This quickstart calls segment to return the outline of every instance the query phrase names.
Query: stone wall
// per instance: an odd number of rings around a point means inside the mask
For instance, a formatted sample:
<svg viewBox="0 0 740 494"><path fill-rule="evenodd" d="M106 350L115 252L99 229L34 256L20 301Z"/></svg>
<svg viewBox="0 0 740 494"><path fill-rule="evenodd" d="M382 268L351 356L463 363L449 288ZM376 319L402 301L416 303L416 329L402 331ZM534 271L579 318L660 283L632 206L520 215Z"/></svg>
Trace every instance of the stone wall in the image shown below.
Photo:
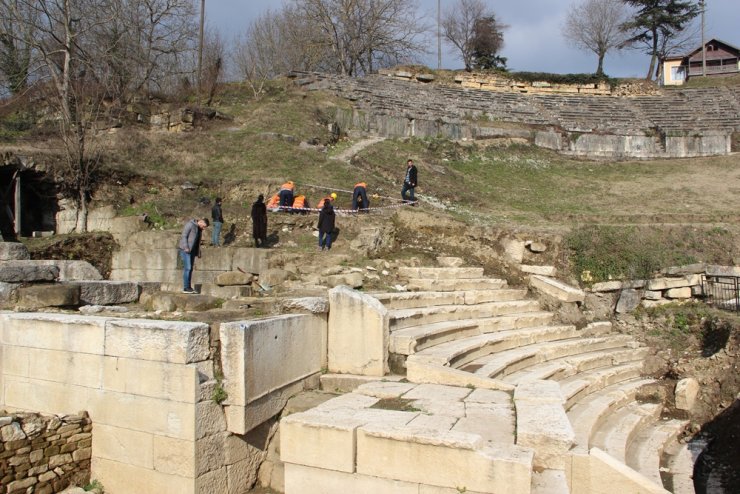
<svg viewBox="0 0 740 494"><path fill-rule="evenodd" d="M319 375L326 362L326 312L325 308L314 313L224 324L221 332L201 323L109 318L72 314L0 313L0 410L68 414L85 407L95 428L92 441L91 475L105 486L107 494L178 494L245 493L256 483L259 464L267 454L265 438L274 434L275 424L270 422L291 395L317 385Z"/></svg>
<svg viewBox="0 0 740 494"><path fill-rule="evenodd" d="M144 231L119 240L120 248L112 257L111 280L182 284L182 269L179 265L177 245L180 236L179 232ZM247 273L261 274L268 269L268 251L264 249L230 247L226 248L211 248L203 245L202 257L196 260L195 269L193 273L193 283L197 285L205 283L213 283L216 277L223 272L241 270Z"/></svg>
<svg viewBox="0 0 740 494"><path fill-rule="evenodd" d="M61 491L71 485L83 485L89 482L92 445L92 423L87 413L60 416L31 413L18 413L8 414L0 411L0 494L13 494L31 492L38 494L49 494Z"/></svg>

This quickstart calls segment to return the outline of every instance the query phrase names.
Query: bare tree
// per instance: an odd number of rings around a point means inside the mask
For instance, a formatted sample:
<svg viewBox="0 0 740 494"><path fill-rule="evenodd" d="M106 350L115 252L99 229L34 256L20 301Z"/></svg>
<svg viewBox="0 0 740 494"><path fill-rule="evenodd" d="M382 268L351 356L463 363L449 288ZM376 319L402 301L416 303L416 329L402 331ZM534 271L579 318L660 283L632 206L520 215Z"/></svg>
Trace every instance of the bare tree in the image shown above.
<svg viewBox="0 0 740 494"><path fill-rule="evenodd" d="M212 28L206 30L206 34L204 44L204 53L205 63L203 68L202 83L202 87L206 94L205 105L211 105L216 94L216 92L224 74L226 58L225 47L224 43L218 31Z"/></svg>
<svg viewBox="0 0 740 494"><path fill-rule="evenodd" d="M565 39L573 46L579 49L593 52L598 58L596 74L603 75L604 60L607 53L622 46L627 37L620 27L629 20L629 10L623 0L584 0L580 3L570 5L562 32Z"/></svg>
<svg viewBox="0 0 740 494"><path fill-rule="evenodd" d="M416 0L292 0L295 11L304 18L311 33L307 40L307 46L314 53L331 54L324 63L332 67L334 71L348 75L354 75L371 72L382 66L410 61L418 54L425 50L420 37L426 29L416 19Z"/></svg>
<svg viewBox="0 0 740 494"><path fill-rule="evenodd" d="M456 4L444 13L441 23L444 36L447 42L453 46L452 51L459 51L463 61L466 70L471 71L473 67L473 51L474 53L473 41L475 37L475 25L478 20L484 18L487 14L486 7L482 0L459 0Z"/></svg>

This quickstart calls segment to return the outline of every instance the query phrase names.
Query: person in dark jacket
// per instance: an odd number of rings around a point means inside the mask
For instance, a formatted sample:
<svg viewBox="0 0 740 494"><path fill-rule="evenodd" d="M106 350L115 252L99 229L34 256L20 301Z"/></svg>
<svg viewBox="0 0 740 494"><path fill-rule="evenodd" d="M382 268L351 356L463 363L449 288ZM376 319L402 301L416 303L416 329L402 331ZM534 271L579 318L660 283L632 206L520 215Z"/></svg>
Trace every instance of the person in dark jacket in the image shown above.
<svg viewBox="0 0 740 494"><path fill-rule="evenodd" d="M331 201L325 201L322 209L319 214L319 218L317 227L319 231L318 244L320 250L324 250L325 248L330 251L332 242L332 233L335 227L335 213Z"/></svg>
<svg viewBox="0 0 740 494"><path fill-rule="evenodd" d="M264 197L261 193L253 204L251 210L251 216L253 224L253 235L255 247L266 247L267 235L267 213L266 205L264 202Z"/></svg>
<svg viewBox="0 0 740 494"><path fill-rule="evenodd" d="M407 168L402 190L402 198L404 202L415 202L414 190L417 185L417 170L414 164L412 159L407 160ZM407 198L407 192L410 192L409 196Z"/></svg>
<svg viewBox="0 0 740 494"><path fill-rule="evenodd" d="M213 229L212 233L211 246L220 246L220 236L222 228L224 222L222 212L222 198L218 197L215 200L212 210Z"/></svg>
<svg viewBox="0 0 740 494"><path fill-rule="evenodd" d="M196 293L191 284L192 278L192 274L196 257L200 257L200 247L202 231L209 226L209 221L206 217L198 220L194 219L189 220L184 226L178 245L179 254L183 264L183 293Z"/></svg>

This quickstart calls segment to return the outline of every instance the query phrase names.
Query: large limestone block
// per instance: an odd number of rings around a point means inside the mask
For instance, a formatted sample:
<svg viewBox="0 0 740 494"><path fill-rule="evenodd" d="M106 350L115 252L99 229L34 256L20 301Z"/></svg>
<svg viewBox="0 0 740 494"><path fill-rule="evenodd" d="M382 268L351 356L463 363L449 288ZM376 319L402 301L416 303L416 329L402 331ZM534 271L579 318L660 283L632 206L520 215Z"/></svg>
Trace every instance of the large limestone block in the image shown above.
<svg viewBox="0 0 740 494"><path fill-rule="evenodd" d="M725 276L740 277L740 266L726 266L710 265L706 267L706 274L709 276Z"/></svg>
<svg viewBox="0 0 740 494"><path fill-rule="evenodd" d="M36 262L41 265L56 266L59 270L58 281L64 281L102 280L103 278L99 271L87 261L73 260L41 260Z"/></svg>
<svg viewBox="0 0 740 494"><path fill-rule="evenodd" d="M526 273L536 275L554 277L557 273L557 269L553 266L529 265L521 264L520 268L523 273Z"/></svg>
<svg viewBox="0 0 740 494"><path fill-rule="evenodd" d="M701 275L686 275L686 276L675 278L658 278L647 281L647 289L655 291L676 288L688 287L701 284Z"/></svg>
<svg viewBox="0 0 740 494"><path fill-rule="evenodd" d="M505 254L506 258L515 263L521 263L523 259L526 248L526 242L516 239L504 239L501 243L504 249Z"/></svg>
<svg viewBox="0 0 740 494"><path fill-rule="evenodd" d="M251 273L244 273L237 271L231 271L219 274L216 278L215 283L220 286L233 286L246 285L251 283L254 277Z"/></svg>
<svg viewBox="0 0 740 494"><path fill-rule="evenodd" d="M630 312L639 306L641 299L640 293L636 290L628 288L623 290L620 295L616 308L616 313L622 314Z"/></svg>
<svg viewBox="0 0 740 494"><path fill-rule="evenodd" d="M440 431L391 427L385 424L377 423L359 428L357 432L357 473L365 475L441 487L482 492L496 492L505 484L508 492L529 492L531 481L532 451L512 445L488 444L478 435L451 431Z"/></svg>
<svg viewBox="0 0 740 494"><path fill-rule="evenodd" d="M677 409L691 411L694 407L700 388L698 381L693 378L686 378L681 380L676 384L675 391L675 403Z"/></svg>
<svg viewBox="0 0 740 494"><path fill-rule="evenodd" d="M102 375L100 371L103 367L104 359L103 355L64 351L30 348L26 348L30 363L28 374L29 378L97 389L102 387ZM34 365L42 361L44 365ZM21 351L22 347L14 347Z"/></svg>
<svg viewBox="0 0 740 494"><path fill-rule="evenodd" d="M328 324L328 367L331 372L376 376L380 377L389 372L388 358L389 336L389 317L387 309L376 299L368 295L340 286L329 291L330 310Z"/></svg>
<svg viewBox="0 0 740 494"><path fill-rule="evenodd" d="M221 491L196 490L195 482L193 478L178 476L159 472L153 469L149 469L93 456L92 467L95 477L105 488L106 492L117 493L133 493L204 494L210 492L227 492Z"/></svg>
<svg viewBox="0 0 740 494"><path fill-rule="evenodd" d="M95 305L113 305L129 303L138 301L140 290L139 284L134 282L110 281L78 281L76 282L71 282L70 285L79 286L80 292L80 301L86 304Z"/></svg>
<svg viewBox="0 0 740 494"><path fill-rule="evenodd" d="M28 250L24 244L16 242L4 242L0 241L0 261L19 260L30 260L30 255Z"/></svg>
<svg viewBox="0 0 740 494"><path fill-rule="evenodd" d="M355 473L355 453L356 449L355 430L366 422L358 417L349 417L316 412L308 412L291 415L282 419L280 425L280 444L281 460L285 463L289 463L351 473Z"/></svg>
<svg viewBox="0 0 740 494"><path fill-rule="evenodd" d="M150 469L154 468L154 461L153 444L157 437L149 433L124 429L114 426L95 423L92 438L92 446L95 457L119 462L134 466Z"/></svg>
<svg viewBox="0 0 740 494"><path fill-rule="evenodd" d="M145 320L109 320L105 327L106 351L107 356L185 364L206 360L209 356L209 327L201 323L180 322Z"/></svg>
<svg viewBox="0 0 740 494"><path fill-rule="evenodd" d="M329 287L335 287L345 285L351 288L359 288L363 286L364 280L363 274L358 272L352 272L343 274L331 275L326 277L326 282Z"/></svg>
<svg viewBox="0 0 740 494"><path fill-rule="evenodd" d="M671 299L688 299L692 297L692 291L691 287L684 287L680 288L675 288L669 289L665 291L665 297Z"/></svg>
<svg viewBox="0 0 740 494"><path fill-rule="evenodd" d="M573 454L571 467L565 471L570 474L571 493L576 494L612 494L616 492L623 493L658 494L669 494L669 492L645 476L594 446L587 455Z"/></svg>
<svg viewBox="0 0 740 494"><path fill-rule="evenodd" d="M544 276L536 275L532 275L530 278L530 283L532 287L563 302L583 302L585 298L585 292L579 289L570 286L555 279Z"/></svg>
<svg viewBox="0 0 740 494"><path fill-rule="evenodd" d="M110 319L99 317L68 314L16 313L0 315L0 343L4 345L10 345L43 349L103 355L105 347L105 324Z"/></svg>
<svg viewBox="0 0 740 494"><path fill-rule="evenodd" d="M516 408L516 429L517 445L534 450L534 464L537 469L564 469L568 453L575 441L575 434L563 406L565 399L557 382L553 381L535 380L518 385L514 395L514 401Z"/></svg>
<svg viewBox="0 0 740 494"><path fill-rule="evenodd" d="M269 393L245 406L231 405L224 406L228 432L243 435L274 417L281 412L292 397L305 390L319 388L319 375L315 374L304 380L280 388Z"/></svg>
<svg viewBox="0 0 740 494"><path fill-rule="evenodd" d="M102 376L102 387L106 390L129 394L154 398L161 398L186 403L194 403L198 400L200 379L198 369L194 366L188 366L156 361L115 357L105 357L101 365L94 368L101 371L90 374Z"/></svg>
<svg viewBox="0 0 740 494"><path fill-rule="evenodd" d="M441 267L462 267L464 263L464 259L457 257L450 257L438 256L437 259L438 265Z"/></svg>
<svg viewBox="0 0 740 494"><path fill-rule="evenodd" d="M59 268L56 266L43 264L38 261L27 261L20 260L16 261L6 261L0 262L0 282L11 283L40 282L38 281L55 281L59 275Z"/></svg>
<svg viewBox="0 0 740 494"><path fill-rule="evenodd" d="M67 285L56 284L54 285L36 285L20 287L17 291L17 299L16 306L22 310L34 310L47 307L63 307L79 305L80 300L79 298L80 294L79 287Z"/></svg>
<svg viewBox="0 0 740 494"><path fill-rule="evenodd" d="M285 315L262 320L225 323L220 326L221 353L225 388L229 396L226 404L244 406L278 389L320 372L324 364L324 357L326 349L326 318L311 314L298 315Z"/></svg>
<svg viewBox="0 0 740 494"><path fill-rule="evenodd" d="M448 268L442 267L438 268L426 267L402 267L398 270L400 276L407 278L435 279L436 280L454 280L475 279L483 277L484 269L475 267L454 267Z"/></svg>
<svg viewBox="0 0 740 494"><path fill-rule="evenodd" d="M17 290L21 285L20 283L10 283L0 282L0 307L7 305L11 305L16 299L15 295Z"/></svg>

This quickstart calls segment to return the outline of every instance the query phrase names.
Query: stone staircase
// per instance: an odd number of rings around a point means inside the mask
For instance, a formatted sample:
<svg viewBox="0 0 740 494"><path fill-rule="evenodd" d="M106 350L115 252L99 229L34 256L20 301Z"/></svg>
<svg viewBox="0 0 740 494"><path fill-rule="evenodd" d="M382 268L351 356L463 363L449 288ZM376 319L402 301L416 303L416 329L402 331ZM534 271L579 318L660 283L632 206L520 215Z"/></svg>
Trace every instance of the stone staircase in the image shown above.
<svg viewBox="0 0 740 494"><path fill-rule="evenodd" d="M543 494L613 492L664 493L662 474L669 486L681 485L680 494L692 492L686 466L686 452L676 440L687 422L663 418L663 403L640 402L641 390L656 381L642 376L643 360L650 351L627 335L612 333L611 322L595 322L583 328L554 322L554 314L542 310L525 289L508 287L505 280L486 278L482 268L462 267L446 260L443 267L401 267L398 274L413 291L352 295L350 306L364 302L384 325L386 337L372 336L359 345L385 344L392 374L373 380L370 375L358 376L352 392L331 400L319 408L282 420L281 446L286 467L286 492L350 492L360 488L375 492L427 492L500 492L501 485L507 485L506 492ZM322 387L331 390L343 388L352 378L341 374L322 376ZM358 338L367 336L370 326L356 318L353 330ZM311 481L329 483L316 488L305 487ZM675 468L677 478L667 478Z"/></svg>
<svg viewBox="0 0 740 494"><path fill-rule="evenodd" d="M611 334L611 323L596 323L579 330L574 326L553 324L553 314L540 310L538 302L527 298L526 290L509 288L504 280L485 278L481 268L401 268L399 275L409 280L408 287L425 291L377 294L376 298L388 308L390 321L390 355L393 370L411 369L410 380L415 381L414 364L470 373L478 377L517 387L540 380L558 382L564 401L563 406L574 432L573 452L586 454L595 446L660 486L661 458L687 425L686 421L661 419L662 403L640 403L635 399L640 388L655 381L641 377L643 361L650 351L626 335ZM558 484L562 476L553 474L532 476L532 489L547 492ZM673 461L669 455L663 465Z"/></svg>

